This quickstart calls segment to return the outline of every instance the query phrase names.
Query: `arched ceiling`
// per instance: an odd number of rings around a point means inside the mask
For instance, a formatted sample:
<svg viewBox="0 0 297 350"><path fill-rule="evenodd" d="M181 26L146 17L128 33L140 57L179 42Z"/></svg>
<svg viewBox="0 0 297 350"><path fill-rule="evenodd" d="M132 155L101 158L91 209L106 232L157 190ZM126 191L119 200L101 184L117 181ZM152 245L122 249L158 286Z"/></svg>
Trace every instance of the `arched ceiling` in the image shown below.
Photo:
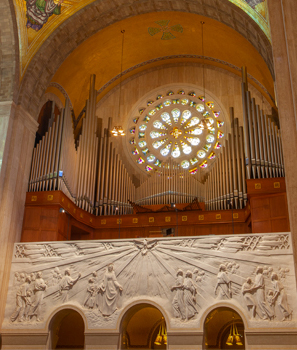
<svg viewBox="0 0 297 350"><path fill-rule="evenodd" d="M23 0L13 0L15 8L19 30L20 50L20 66L21 76L24 74L32 58L37 52L41 46L50 36L54 31L58 29L63 23L85 7L97 2L96 0L62 0L62 4L60 10L56 10L46 19L44 24L40 26L28 26L28 21L27 14L30 12L29 7L29 1ZM229 1L241 9L253 19L270 41L270 34L266 0L225 0ZM129 5L142 2L141 0L131 0ZM49 0L56 4L57 4L59 0ZM31 8L34 10L34 4ZM214 1L207 1L210 3ZM118 1L119 5L121 1Z"/></svg>
<svg viewBox="0 0 297 350"><path fill-rule="evenodd" d="M86 97L83 92L80 96L74 85L79 86L79 91L83 90L90 73L97 73L97 88L102 89L107 86L112 87L111 83L119 72L119 50L121 38L118 31L125 25L126 32L125 57L124 68L129 69L131 76L143 68L151 68L157 65L184 61L198 61L201 54L200 23L202 16L206 17L209 32L205 34L205 55L210 57L211 64L223 65L227 70L237 70L249 60L249 73L254 77L267 93L272 95L272 52L269 40L257 23L246 14L244 8L259 14L260 9L251 7L251 0L236 0L236 5L241 4L243 11L229 0L181 0L116 0L112 2L108 0L88 1L64 0L61 9L61 14L54 14L39 28L26 21L26 2L22 0L15 0L19 28L21 64L24 69L18 97L18 102L31 114L36 117L40 108L40 102L50 82L68 93L73 102L76 114L78 113ZM181 24L183 31L177 31L174 40L162 40L160 34L150 35L147 28L159 26L155 22L160 20L170 20L169 25ZM252 0L253 4L261 5L262 0ZM26 67L22 64L24 56L28 58ZM22 40L24 32L27 36L27 44ZM82 50L88 48L88 54ZM232 60L228 59L232 52ZM81 80L73 80L74 76ZM33 49L33 43L38 46Z"/></svg>
<svg viewBox="0 0 297 350"><path fill-rule="evenodd" d="M236 31L222 23L215 20L194 14L181 12L157 12L131 17L107 27L92 36L75 49L61 65L52 79L53 86L60 85L67 93L72 103L75 114L78 115L82 109L88 96L89 76L96 73L96 89L100 90L105 86L100 97L111 89L118 82L121 69L122 29L125 29L124 40L123 67L124 78L150 68L170 63L185 62L203 63L202 57L202 44L201 21L205 21L204 28L204 52L206 64L216 65L240 75L240 66L247 66L249 74L254 77L273 97L273 80L270 72L264 60L252 44ZM50 87L47 91L59 94L56 88ZM170 37L164 41L164 37Z"/></svg>

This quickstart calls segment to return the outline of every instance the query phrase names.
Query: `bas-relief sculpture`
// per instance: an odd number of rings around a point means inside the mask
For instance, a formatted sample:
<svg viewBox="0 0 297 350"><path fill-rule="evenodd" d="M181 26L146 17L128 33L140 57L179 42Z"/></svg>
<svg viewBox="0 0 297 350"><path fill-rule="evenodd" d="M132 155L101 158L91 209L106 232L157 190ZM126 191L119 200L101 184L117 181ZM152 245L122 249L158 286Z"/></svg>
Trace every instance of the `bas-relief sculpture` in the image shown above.
<svg viewBox="0 0 297 350"><path fill-rule="evenodd" d="M88 321L88 328L114 327L122 311L130 304L138 300L152 301L163 309L172 327L196 327L205 310L223 301L241 312L252 326L268 327L273 322L278 322L278 327L286 327L295 324L296 306L296 295L292 252L289 233L279 234L240 235L205 237L145 239L131 240L61 242L32 243L16 244L15 248L4 324L4 328L42 328L54 310L70 304L82 310Z"/></svg>

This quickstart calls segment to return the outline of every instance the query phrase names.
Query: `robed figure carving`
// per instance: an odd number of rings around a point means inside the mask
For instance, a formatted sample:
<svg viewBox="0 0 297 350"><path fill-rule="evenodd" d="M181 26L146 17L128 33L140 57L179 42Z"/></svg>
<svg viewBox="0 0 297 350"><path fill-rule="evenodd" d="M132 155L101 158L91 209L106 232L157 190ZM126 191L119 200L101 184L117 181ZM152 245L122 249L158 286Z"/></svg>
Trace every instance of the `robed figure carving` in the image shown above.
<svg viewBox="0 0 297 350"><path fill-rule="evenodd" d="M115 312L119 306L119 296L123 290L122 286L118 283L112 264L110 264L107 269L106 273L105 273L103 282L101 286L100 287L103 293L103 299L101 311L104 317L105 316L109 316Z"/></svg>

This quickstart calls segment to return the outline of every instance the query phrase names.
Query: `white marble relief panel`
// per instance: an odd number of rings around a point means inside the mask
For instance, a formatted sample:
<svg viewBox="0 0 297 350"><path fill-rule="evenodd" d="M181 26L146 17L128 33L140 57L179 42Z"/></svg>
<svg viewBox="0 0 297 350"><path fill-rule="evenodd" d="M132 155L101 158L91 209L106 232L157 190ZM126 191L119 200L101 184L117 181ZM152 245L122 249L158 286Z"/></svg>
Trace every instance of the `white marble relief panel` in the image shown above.
<svg viewBox="0 0 297 350"><path fill-rule="evenodd" d="M151 301L161 306L165 312L171 328L197 328L201 317L206 309L222 300L241 311L251 327L271 327L271 323L277 327L290 327L296 325L296 293L290 233L270 234L238 235L126 240L20 243L15 245L5 319L3 328L10 329L24 328L29 329L44 328L49 317L56 309L68 304L78 307L83 311L88 321L88 328L114 328L123 309L137 300Z"/></svg>

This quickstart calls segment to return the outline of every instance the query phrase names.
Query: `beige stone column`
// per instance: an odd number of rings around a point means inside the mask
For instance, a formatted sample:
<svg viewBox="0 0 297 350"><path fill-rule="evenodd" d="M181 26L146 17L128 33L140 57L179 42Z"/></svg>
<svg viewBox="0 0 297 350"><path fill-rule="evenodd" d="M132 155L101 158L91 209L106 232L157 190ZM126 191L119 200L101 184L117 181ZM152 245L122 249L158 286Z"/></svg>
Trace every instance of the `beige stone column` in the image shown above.
<svg viewBox="0 0 297 350"><path fill-rule="evenodd" d="M32 152L37 128L37 122L25 111L20 107L15 106L12 102L10 106L4 104L0 105L5 108L0 109L0 125L4 125L5 129L3 135L5 141L2 166L0 174L0 287L0 332L3 319L9 278L10 269L13 247L14 243L20 240L24 210L25 199L28 183L31 161Z"/></svg>
<svg viewBox="0 0 297 350"><path fill-rule="evenodd" d="M297 271L297 183L296 179L297 175L297 29L296 25L297 11L297 4L296 0L268 0L268 6L271 30L274 65L276 80L276 92L281 130L282 142L284 154L285 172L288 202L289 213L293 244L295 265L295 271Z"/></svg>

